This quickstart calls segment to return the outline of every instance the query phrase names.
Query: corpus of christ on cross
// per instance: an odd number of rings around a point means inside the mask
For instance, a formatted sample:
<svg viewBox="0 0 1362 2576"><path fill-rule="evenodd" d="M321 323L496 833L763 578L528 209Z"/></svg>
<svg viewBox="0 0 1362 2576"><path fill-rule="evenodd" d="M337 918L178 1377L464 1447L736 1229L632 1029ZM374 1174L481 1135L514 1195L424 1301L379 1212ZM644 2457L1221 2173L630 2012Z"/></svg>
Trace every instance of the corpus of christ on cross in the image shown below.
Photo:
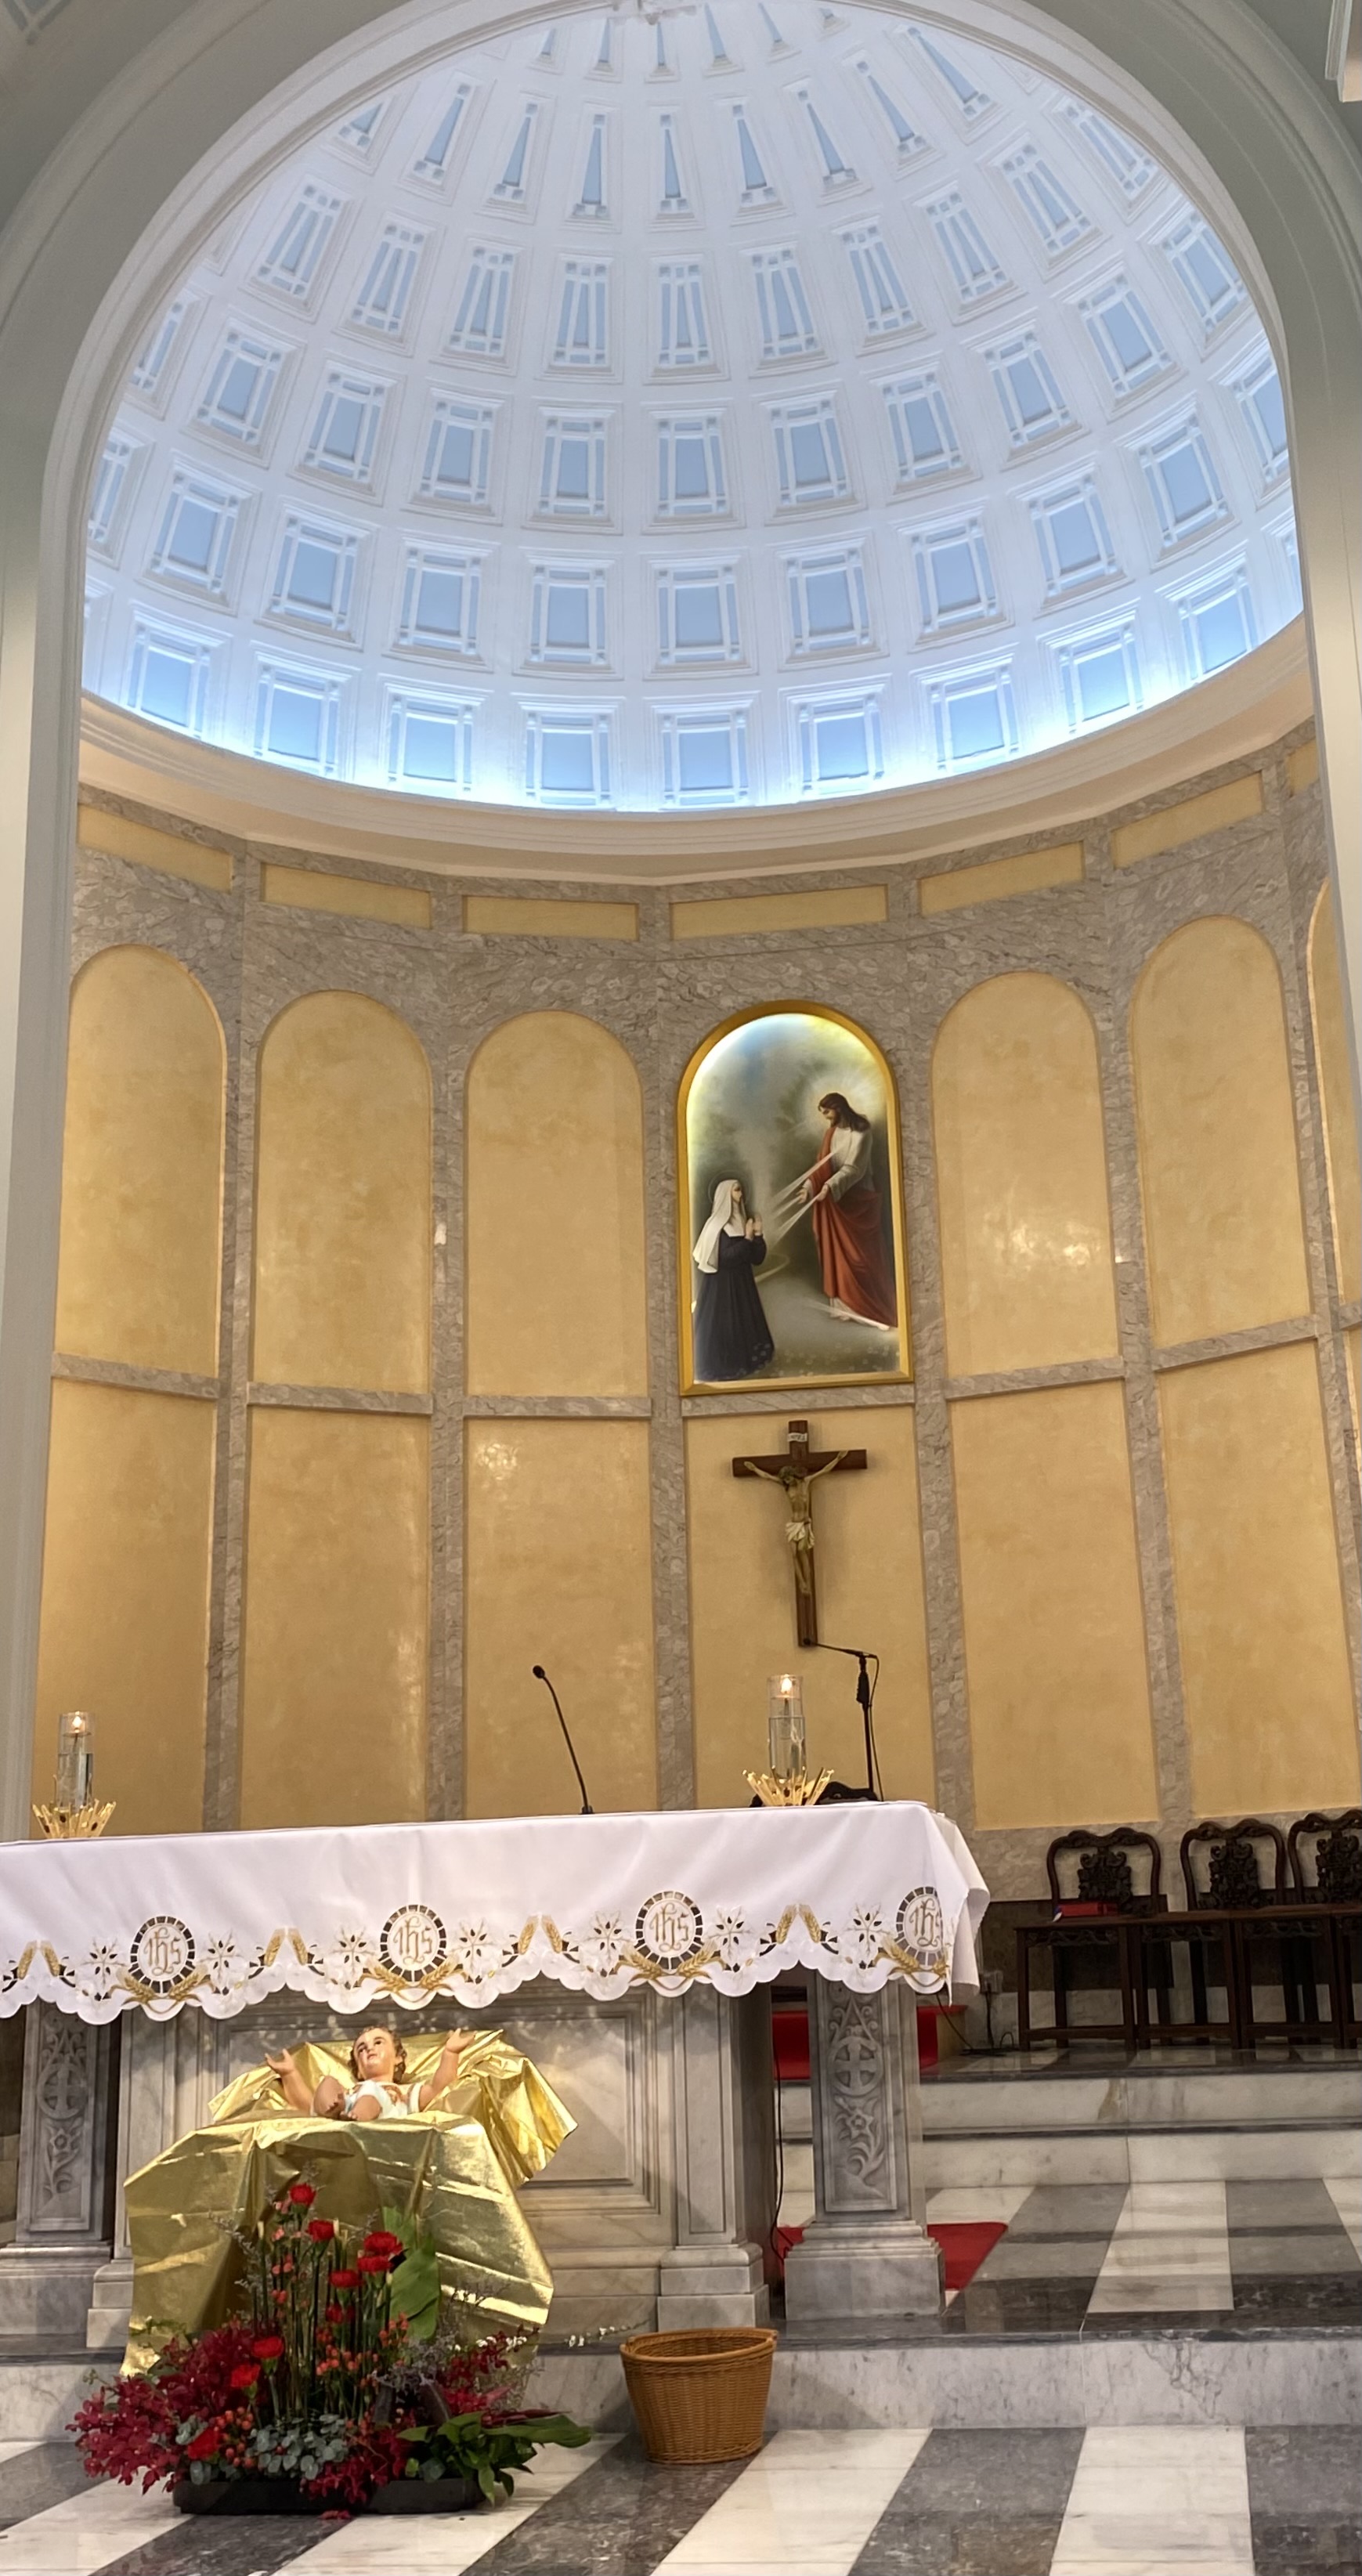
<svg viewBox="0 0 1362 2576"><path fill-rule="evenodd" d="M819 1644L818 1632L811 1484L829 1473L865 1469L869 1461L863 1448L823 1452L810 1451L808 1420L789 1420L787 1451L773 1455L733 1457L732 1472L737 1478L755 1477L781 1485L785 1496L787 1513L785 1535L790 1551L794 1582L797 1640L802 1647Z"/></svg>

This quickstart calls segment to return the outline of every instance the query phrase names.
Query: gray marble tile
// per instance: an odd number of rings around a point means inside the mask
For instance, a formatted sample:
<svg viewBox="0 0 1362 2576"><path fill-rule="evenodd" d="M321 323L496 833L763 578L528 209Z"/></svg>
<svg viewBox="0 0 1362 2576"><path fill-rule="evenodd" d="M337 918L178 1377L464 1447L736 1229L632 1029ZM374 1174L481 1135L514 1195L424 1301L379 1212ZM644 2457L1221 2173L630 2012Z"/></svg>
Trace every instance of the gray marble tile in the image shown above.
<svg viewBox="0 0 1362 2576"><path fill-rule="evenodd" d="M1338 2233L1346 2238L1336 2206L1322 2181L1314 2179L1266 2181L1227 2181L1225 2188L1226 2222L1231 2235L1257 2236L1301 2231Z"/></svg>
<svg viewBox="0 0 1362 2576"><path fill-rule="evenodd" d="M1125 2205L1127 2186L1123 2183L1045 2185L1034 2188L1009 2225L1009 2236L1015 2239L1057 2236L1070 2241L1090 2237L1103 2245L1107 2244Z"/></svg>
<svg viewBox="0 0 1362 2576"><path fill-rule="evenodd" d="M1250 2428L1246 2435L1249 2498L1256 2576L1358 2576L1362 2568L1362 2450L1354 2427L1305 2426L1288 2429Z"/></svg>
<svg viewBox="0 0 1362 2576"><path fill-rule="evenodd" d="M854 2564L853 2576L1047 2576L1084 2435L1078 2429L934 2430Z"/></svg>
<svg viewBox="0 0 1362 2576"><path fill-rule="evenodd" d="M183 2517L181 2526L162 2533L102 2566L99 2576L272 2576L302 2556L317 2540L319 2525L312 2517L226 2516ZM400 2554L384 2546L382 2562L396 2570L401 2566ZM384 2523L374 2527L384 2532L402 2527Z"/></svg>
<svg viewBox="0 0 1362 2576"><path fill-rule="evenodd" d="M741 2474L745 2461L679 2469L649 2462L634 2438L630 2438L477 2560L479 2576L646 2576Z"/></svg>
<svg viewBox="0 0 1362 2576"><path fill-rule="evenodd" d="M70 2443L41 2443L0 2465L0 2531L88 2489L89 2483L79 2456Z"/></svg>

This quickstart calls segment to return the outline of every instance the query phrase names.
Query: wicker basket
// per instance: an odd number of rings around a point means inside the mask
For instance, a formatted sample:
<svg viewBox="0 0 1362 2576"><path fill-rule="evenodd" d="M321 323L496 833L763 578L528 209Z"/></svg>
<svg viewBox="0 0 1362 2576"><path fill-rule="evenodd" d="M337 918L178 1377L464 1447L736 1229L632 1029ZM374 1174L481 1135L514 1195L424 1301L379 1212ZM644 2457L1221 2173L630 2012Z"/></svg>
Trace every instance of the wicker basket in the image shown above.
<svg viewBox="0 0 1362 2576"><path fill-rule="evenodd" d="M770 2328L736 2327L640 2334L626 2339L620 2347L627 2389L646 2451L655 2460L692 2465L748 2458L761 2449L776 2335Z"/></svg>

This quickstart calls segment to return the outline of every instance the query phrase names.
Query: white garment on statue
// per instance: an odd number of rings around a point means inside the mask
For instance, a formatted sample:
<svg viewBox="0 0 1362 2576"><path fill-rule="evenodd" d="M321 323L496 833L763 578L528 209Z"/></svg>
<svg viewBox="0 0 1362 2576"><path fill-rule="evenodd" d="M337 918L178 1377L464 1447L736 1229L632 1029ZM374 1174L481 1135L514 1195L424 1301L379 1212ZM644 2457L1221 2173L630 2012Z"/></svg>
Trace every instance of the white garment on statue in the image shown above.
<svg viewBox="0 0 1362 2576"><path fill-rule="evenodd" d="M703 1273L715 1274L719 1264L718 1240L723 1233L743 1238L746 1230L745 1220L734 1207L734 1195L740 1188L738 1181L729 1179L719 1182L714 1193L712 1212L695 1243L693 1255L696 1265Z"/></svg>
<svg viewBox="0 0 1362 2576"><path fill-rule="evenodd" d="M827 1152L832 1168L827 1185L827 1195L835 1201L869 1177L873 1142L871 1131L838 1126L833 1131Z"/></svg>
<svg viewBox="0 0 1362 2576"><path fill-rule="evenodd" d="M348 2116L362 2099L371 2098L378 2102L380 2118L402 2118L414 2116L417 2109L415 2097L417 2089L414 2085L401 2091L397 2100L392 2098L387 2087L375 2079L367 2079L344 2095L344 2110Z"/></svg>

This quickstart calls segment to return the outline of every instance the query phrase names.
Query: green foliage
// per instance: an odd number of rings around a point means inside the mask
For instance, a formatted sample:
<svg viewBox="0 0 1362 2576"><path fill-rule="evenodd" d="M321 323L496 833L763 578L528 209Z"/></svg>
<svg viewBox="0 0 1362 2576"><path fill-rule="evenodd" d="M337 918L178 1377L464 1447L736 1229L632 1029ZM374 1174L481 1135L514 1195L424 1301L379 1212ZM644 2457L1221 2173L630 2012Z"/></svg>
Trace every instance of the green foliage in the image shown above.
<svg viewBox="0 0 1362 2576"><path fill-rule="evenodd" d="M461 2478L476 2485L487 2501L496 2501L498 2487L509 2497L514 2491L514 2474L526 2469L536 2448L550 2444L575 2448L591 2440L590 2430L563 2415L535 2415L490 2422L473 2412L447 2417L439 2426L405 2428L399 2438L411 2448L406 2474L409 2478Z"/></svg>
<svg viewBox="0 0 1362 2576"><path fill-rule="evenodd" d="M382 2212L382 2227L401 2240L404 2255L389 2277L389 2313L405 2319L409 2339L429 2340L434 2333L440 2316L441 2286L434 2238L408 2214L386 2206Z"/></svg>

